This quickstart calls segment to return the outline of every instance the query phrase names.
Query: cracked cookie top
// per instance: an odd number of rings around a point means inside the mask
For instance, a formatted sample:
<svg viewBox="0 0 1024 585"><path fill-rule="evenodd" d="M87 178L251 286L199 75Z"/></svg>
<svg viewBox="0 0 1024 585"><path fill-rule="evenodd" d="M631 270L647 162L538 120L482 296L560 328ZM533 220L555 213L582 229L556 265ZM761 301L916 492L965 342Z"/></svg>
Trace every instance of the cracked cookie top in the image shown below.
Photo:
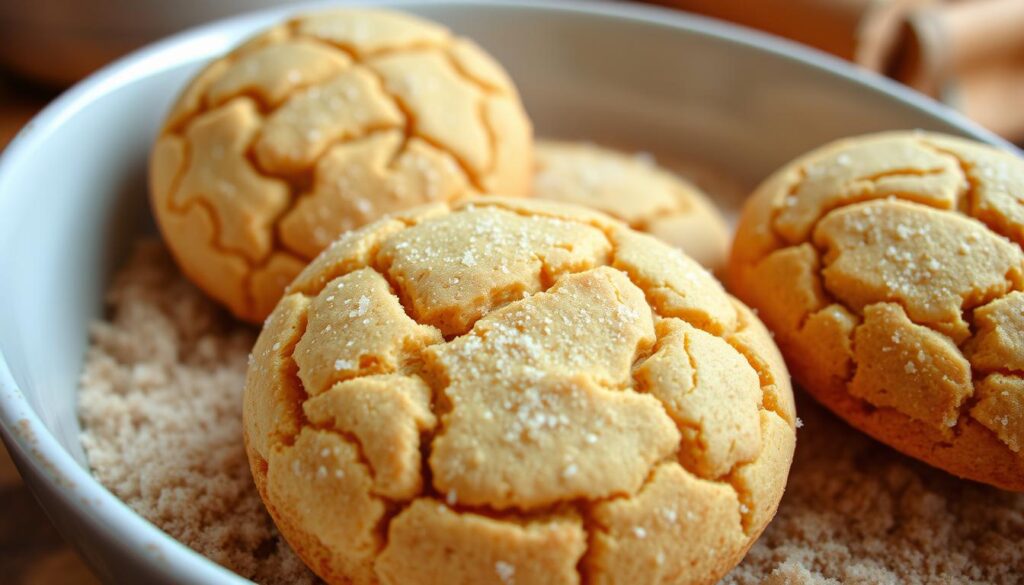
<svg viewBox="0 0 1024 585"><path fill-rule="evenodd" d="M173 107L151 154L150 186L153 209L166 241L185 274L239 317L257 323L271 311L287 285L309 261L341 233L362 226L390 212L430 202L448 201L488 191L514 196L527 194L531 172L532 130L514 87L502 67L471 41L456 37L440 26L402 13L362 9L337 9L300 16L260 34L205 68L188 86Z"/></svg>
<svg viewBox="0 0 1024 585"><path fill-rule="evenodd" d="M726 263L730 235L728 226L720 213L699 188L678 176L659 167L647 156L640 154L632 155L586 143L538 141L535 151L535 173L532 193L537 197L581 205L604 212L640 231L648 233L682 249L686 254L710 270L718 272Z"/></svg>
<svg viewBox="0 0 1024 585"><path fill-rule="evenodd" d="M729 296L709 273L677 249L596 212L546 201L482 197L467 201L415 208L348 233L329 247L304 270L269 317L253 351L246 387L245 430L251 466L266 506L293 547L320 576L331 583L498 583L712 582L732 568L773 515L784 487L795 443L795 416L787 371L767 331L746 307Z"/></svg>
<svg viewBox="0 0 1024 585"><path fill-rule="evenodd" d="M774 333L796 377L812 394L855 425L899 449L959 475L1013 489L1024 489L1024 378L1017 364L1024 349L1024 251L1024 161L1011 154L966 140L930 133L894 132L849 139L827 145L784 167L759 187L744 210L730 261L730 282L736 294L756 308Z"/></svg>

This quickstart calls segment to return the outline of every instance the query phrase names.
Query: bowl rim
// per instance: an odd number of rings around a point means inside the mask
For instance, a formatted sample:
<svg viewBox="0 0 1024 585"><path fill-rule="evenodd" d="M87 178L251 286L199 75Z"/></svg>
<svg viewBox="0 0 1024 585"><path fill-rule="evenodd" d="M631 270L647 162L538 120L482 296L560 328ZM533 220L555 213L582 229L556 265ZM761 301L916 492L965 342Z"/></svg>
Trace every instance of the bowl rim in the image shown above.
<svg viewBox="0 0 1024 585"><path fill-rule="evenodd" d="M145 46L101 68L60 95L29 121L0 155L0 210L16 195L6 188L8 170L34 154L61 125L89 105L116 89L198 57L209 57L213 48L230 46L260 23L276 20L290 14L332 6L373 6L403 8L425 6L497 7L536 13L558 13L636 22L643 25L668 28L770 54L775 58L792 61L826 74L861 86L955 126L966 135L1019 153L1014 146L949 108L877 74L857 68L836 57L769 34L709 18L663 7L613 2L522 0L393 0L325 1L297 3L251 11L190 28ZM247 583L248 581L184 545L135 512L99 482L89 470L79 465L45 426L13 378L6 359L0 351L0 435L18 463L44 482L93 529L133 537L121 539L125 553L137 559L149 559L150 569L168 581ZM0 234L0 246L10 245L10 234Z"/></svg>

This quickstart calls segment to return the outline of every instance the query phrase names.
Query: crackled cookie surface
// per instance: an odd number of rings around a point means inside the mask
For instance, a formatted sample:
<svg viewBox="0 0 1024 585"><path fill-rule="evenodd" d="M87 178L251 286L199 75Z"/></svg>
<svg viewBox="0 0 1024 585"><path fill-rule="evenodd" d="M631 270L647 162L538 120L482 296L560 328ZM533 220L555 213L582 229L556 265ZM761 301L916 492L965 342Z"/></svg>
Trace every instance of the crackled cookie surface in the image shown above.
<svg viewBox="0 0 1024 585"><path fill-rule="evenodd" d="M716 271L724 267L728 253L729 231L723 217L700 189L681 178L659 167L648 157L628 154L586 143L539 141L536 146L533 192L537 197L581 205L604 212L628 224L635 229L649 233L679 248L708 269Z"/></svg>
<svg viewBox="0 0 1024 585"><path fill-rule="evenodd" d="M404 14L378 10L336 9L298 17L255 37L205 69L188 86L172 110L152 151L150 175L152 205L164 236L185 274L243 320L260 321L271 311L285 287L309 261L341 233L370 222L390 212L429 202L451 200L483 191L515 195L528 193L531 170L531 128L513 85L501 67L471 41L455 37L438 25Z"/></svg>
<svg viewBox="0 0 1024 585"><path fill-rule="evenodd" d="M774 514L785 484L795 444L795 418L787 371L767 331L745 306L728 296L710 274L676 249L595 212L550 202L481 197L467 202L420 207L351 232L327 248L293 283L268 320L254 348L247 379L244 426L251 467L264 502L292 546L317 573L330 583L711 583L740 559Z"/></svg>
<svg viewBox="0 0 1024 585"><path fill-rule="evenodd" d="M814 396L856 426L899 449L958 475L1009 489L1024 490L1024 255L1024 162L1010 154L961 139L934 134L901 132L873 135L836 142L811 153L778 171L757 190L743 212L729 267L732 290L756 309L773 332L796 378Z"/></svg>

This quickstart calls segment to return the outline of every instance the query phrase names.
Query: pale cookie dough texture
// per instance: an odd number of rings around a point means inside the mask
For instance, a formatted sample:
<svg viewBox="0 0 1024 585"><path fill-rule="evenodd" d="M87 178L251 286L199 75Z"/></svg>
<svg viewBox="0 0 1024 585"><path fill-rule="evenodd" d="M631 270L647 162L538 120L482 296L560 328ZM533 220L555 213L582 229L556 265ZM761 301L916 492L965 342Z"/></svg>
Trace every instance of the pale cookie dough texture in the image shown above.
<svg viewBox="0 0 1024 585"><path fill-rule="evenodd" d="M959 476L1014 490L1024 490L1024 229L1024 161L1008 153L965 140L935 134L899 132L843 140L814 151L777 172L759 187L744 209L729 264L732 291L755 308L774 333L796 380L820 401L860 429L902 451Z"/></svg>
<svg viewBox="0 0 1024 585"><path fill-rule="evenodd" d="M705 267L716 272L725 267L728 254L730 235L729 228L721 214L702 191L682 178L657 166L648 156L629 154L585 143L538 141L535 151L535 173L532 193L537 197L581 205L599 210L625 222L635 229L649 233L682 250Z"/></svg>
<svg viewBox="0 0 1024 585"><path fill-rule="evenodd" d="M409 211L344 235L298 276L268 320L254 348L245 392L244 423L250 465L264 502L283 534L313 570L330 583L449 584L712 583L735 565L774 514L785 485L795 443L794 408L786 369L764 326L704 269L674 248L596 212L552 202L484 197L451 205L437 204Z"/></svg>
<svg viewBox="0 0 1024 585"><path fill-rule="evenodd" d="M301 16L260 34L205 69L187 87L172 110L152 151L150 177L152 205L162 232L183 272L240 318L258 323L272 310L286 286L312 258L339 235L400 209L489 191L515 196L528 194L532 167L532 128L513 85L501 66L471 41L455 37L441 26L404 14L377 10L340 9Z"/></svg>

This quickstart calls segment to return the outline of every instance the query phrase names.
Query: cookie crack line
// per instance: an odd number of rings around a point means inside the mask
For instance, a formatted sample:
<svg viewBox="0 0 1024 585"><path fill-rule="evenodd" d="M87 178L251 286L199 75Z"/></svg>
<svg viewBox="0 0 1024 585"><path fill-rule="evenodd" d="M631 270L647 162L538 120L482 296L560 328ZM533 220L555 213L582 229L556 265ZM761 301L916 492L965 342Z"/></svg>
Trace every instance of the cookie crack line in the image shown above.
<svg viewBox="0 0 1024 585"><path fill-rule="evenodd" d="M302 192L290 181L284 180L288 183L291 193L291 199L287 207L274 216L271 226L273 235L279 245L274 249L285 250L307 262L313 259L297 251L280 236L281 222L293 212L304 201L317 195L315 188L318 172L315 168L311 170L312 177L309 192ZM401 129L401 126L371 125L358 134L338 137L330 141L324 149L324 155L333 148L346 143L364 140ZM249 148L246 155L251 157L250 164L257 165L256 167L261 173L265 172L255 160ZM395 159L403 153L407 142L403 142L402 147L395 153ZM271 177L283 180L283 176L270 173L265 173Z"/></svg>
<svg viewBox="0 0 1024 585"><path fill-rule="evenodd" d="M856 375L860 366L859 362L855 358L857 349L856 338L856 332L862 321L861 316L854 313L861 320L850 330L847 341L849 342L850 367L846 377L842 381L843 392L852 399L862 403L862 406L870 406L870 408L879 408L867 402L865 399L855 396L849 392L849 387ZM840 304L840 306L847 310L844 305Z"/></svg>
<svg viewBox="0 0 1024 585"><path fill-rule="evenodd" d="M979 182L974 176L975 165L964 159L956 152L928 142L926 138L921 138L920 143L924 146L939 154L945 155L953 159L959 167L967 184L967 189L963 197L966 203L967 212L960 211L964 215L980 222L993 232L1004 237L1024 250L1024 242L1020 241L1020 236L1011 232L1007 232L1003 226L982 216L975 215L975 210L981 207L979 191Z"/></svg>
<svg viewBox="0 0 1024 585"><path fill-rule="evenodd" d="M317 424L307 420L304 424L302 428L316 431L329 433L337 436L352 446L356 453L357 459L357 463L365 467L372 483L376 483L377 471L372 464L366 455L362 443L355 433L340 429L329 423L323 423ZM369 493L375 498L387 504L395 504L404 502L404 500L396 500L378 493L373 487Z"/></svg>
<svg viewBox="0 0 1024 585"><path fill-rule="evenodd" d="M377 471L366 455L363 444L355 433L340 429L330 423L316 424L312 423L305 414L304 405L311 398L298 376L294 356L297 343L292 346L287 358L293 365L291 377L291 381L301 393L301 397L295 409L299 419L295 434L280 443L286 446L293 445L298 433L307 428L318 431L331 433L352 446L355 451L357 463L366 469L372 486L367 495L385 506L384 512L374 528L380 543L375 547L371 561L374 565L373 572L377 576L376 560L388 545L390 523L416 499L432 495L433 487L430 483L426 457L422 454L425 446L428 451L434 434L428 430L419 431L420 449L420 475L423 481L421 491L406 500L397 500L378 493L376 487ZM434 390L432 380L427 377L403 371L402 375L419 377L431 390L431 411L434 412ZM308 329L308 319L302 319L301 331L297 331L295 337L296 341L302 338ZM357 379L365 376L357 376L349 379Z"/></svg>
<svg viewBox="0 0 1024 585"><path fill-rule="evenodd" d="M221 224L221 219L208 201L202 198L195 198L187 203L183 209L183 214L194 208L200 209L209 219L212 225L212 235L208 244L213 250L222 255L239 259L246 265L247 269L243 278L243 292L245 299L245 306L247 311L251 309L255 302L251 287L251 280L253 273L259 267L254 267L253 263L245 254L235 250L227 248L220 242ZM270 260L272 254L267 256L266 263Z"/></svg>
<svg viewBox="0 0 1024 585"><path fill-rule="evenodd" d="M267 102L266 98L253 88L243 88L217 101L203 107L203 108L187 118L178 132L169 133L170 135L183 136L182 132L186 130L196 118L224 106L237 99L247 99L252 102L256 110L260 116L265 116L273 112L276 108L271 104ZM309 87L311 83L297 84L290 93L285 96L286 98Z"/></svg>
<svg viewBox="0 0 1024 585"><path fill-rule="evenodd" d="M785 202L795 198L796 194L799 189L807 179L808 175L807 167L809 163L800 166L796 169L797 177L788 187L785 194L781 199L779 204L773 204L772 208L769 213L768 224L772 239L772 248L762 252L760 256L751 260L752 263L758 263L776 251L782 249L792 246L780 232L777 227L778 219L786 207ZM812 225L812 230L807 233L812 233L814 225ZM821 219L817 218L815 225Z"/></svg>
<svg viewBox="0 0 1024 585"><path fill-rule="evenodd" d="M550 272L549 267L543 259L534 252L533 256L541 262L542 288L536 294L546 292L556 284L562 277L573 274L581 274L602 267L611 267L627 276L631 283L643 290L632 279L628 272L616 267L617 246L613 237L611 228L599 221L581 221L577 218L567 218L555 212L551 212L543 209L525 209L499 201L470 201L466 203L466 208L494 208L526 218L533 219L540 217L552 220L573 223L594 229L603 235L608 245L608 253L607 260L600 260L590 267L580 270L571 270L563 272L546 284L543 277ZM506 307L523 299L515 299L493 308L490 312ZM471 323L466 333L453 338L453 340L472 331L477 320ZM659 317L653 307L651 307L652 313Z"/></svg>
<svg viewBox="0 0 1024 585"><path fill-rule="evenodd" d="M742 467L754 463L760 455L759 452L753 459L746 461L736 461L727 471L716 477L707 477L688 467L680 458L680 452L684 446L682 438L673 453L652 465L648 472L648 476L635 493L620 497L629 497L637 495L649 481L658 467L666 463L675 463L688 473L701 480L729 486L736 494L739 505L742 532L749 536L752 532L747 520L752 513L751 509L743 503L744 496L751 497L751 492L741 489L736 474ZM700 424L677 420L668 413L666 405L661 399L654 397L664 414L679 428L684 428L694 431L697 436L694 446L702 452L707 452L707 446L703 428ZM758 414L765 411L771 412L788 424L793 425L786 417L764 406L764 386L761 385L762 400L758 405ZM686 352L694 371L694 378L696 381L696 369L693 357L687 348ZM766 449L764 431L759 428L759 433L762 443L762 450ZM636 390L637 385L634 378L633 392L651 395L647 392ZM745 355L734 348L735 351L746 359ZM606 385L597 384L602 388L609 389Z"/></svg>
<svg viewBox="0 0 1024 585"><path fill-rule="evenodd" d="M893 199L926 206L939 211L956 212L956 210L934 205L922 197L908 197L917 193L911 191L904 191L880 197L869 194L865 194L823 206L805 231L809 237L799 241L791 241L779 231L778 220L785 207L787 201L796 200L796 194L807 179L807 168L801 167L801 178L792 185L780 205L775 206L771 215L770 227L775 240L787 244L770 250L757 260L762 259L775 251L802 244L814 240L811 236L819 224L835 211L858 204L889 199ZM890 170L852 179L848 183L864 181L875 183L882 179L892 177L924 177L942 174L942 169L907 169Z"/></svg>
<svg viewBox="0 0 1024 585"><path fill-rule="evenodd" d="M986 377L990 375L1000 375L1008 377L1017 378L1024 380L1024 370L1019 370L1006 367L994 368L979 368L972 365L972 372L980 375L980 377Z"/></svg>
<svg viewBox="0 0 1024 585"><path fill-rule="evenodd" d="M403 290L390 273L390 266L384 265L380 258L381 248L386 240L380 243L370 256L370 261L364 268L368 268L374 271L384 279L388 286L392 294L398 301L407 317L418 325L427 326L438 329L431 324L422 322L418 318L412 306L412 301L403 294ZM334 278L345 276L343 274Z"/></svg>
<svg viewBox="0 0 1024 585"><path fill-rule="evenodd" d="M1021 283L1010 277L1014 269L1012 266L1002 277L1007 290L1003 292L989 291L968 303L968 299L960 294L961 317L968 327L969 335L959 344L945 331L938 329L934 323L920 322L912 317L904 300L894 296L872 302L864 307L880 303L891 303L899 305L902 311L913 324L925 327L951 341L962 351L965 344L975 337L977 331L973 316L973 310L1004 297L1010 292L1023 289ZM833 305L840 307L862 320L864 311L856 310L837 298L820 273L828 266L823 259L827 256L827 250L815 243L812 238L803 242L775 248L749 264L754 270L775 253L798 248L804 245L810 246L814 253L817 266L813 275L821 295L816 295L821 306L803 312L797 321L796 334L804 332L807 323L810 318ZM856 370L856 361L851 358L852 372L845 382L848 384ZM819 222L837 209L837 207L819 218ZM953 213L958 213L953 210L941 210Z"/></svg>
<svg viewBox="0 0 1024 585"><path fill-rule="evenodd" d="M258 92L251 88L244 88L214 103L209 103L205 91L209 88L204 88L199 98L197 106L194 110L163 129L164 134L182 137L182 132L198 117L239 97L249 97L255 104L258 112L262 115L273 109ZM241 58L266 45L266 43L260 43L242 50L241 46L218 58L208 64L199 75L201 76L212 67L222 64L227 68L234 64ZM290 21L279 28L288 33L280 42L285 42L297 38L295 32L298 22ZM309 83L296 85L285 98L309 86ZM272 32L276 29L267 29L266 33Z"/></svg>
<svg viewBox="0 0 1024 585"><path fill-rule="evenodd" d="M247 311L251 309L255 303L252 287L252 279L258 271L266 267L278 256L283 256L300 261L307 260L303 256L297 255L287 247L276 248L259 261L255 262L242 252L234 249L225 247L220 241L221 227L221 219L209 201L204 198L197 197L191 200L175 214L184 215L194 208L199 208L208 216L213 227L212 236L208 244L212 249L221 255L239 259L245 264L247 269L242 279L242 289L245 296L245 304Z"/></svg>
<svg viewBox="0 0 1024 585"><path fill-rule="evenodd" d="M347 54L354 62L361 63L367 58L372 58L392 54L419 50L440 49L448 49L451 45L451 37L450 32L446 38L447 43L436 43L420 40L400 45L381 48L360 54L358 47L340 41L336 39L327 39L301 32L301 25L300 18L292 18L283 25L289 32L289 38L296 38L324 44Z"/></svg>
<svg viewBox="0 0 1024 585"><path fill-rule="evenodd" d="M972 212L977 207L978 185L972 175L973 167L954 152L931 143L924 138L919 138L917 142L920 146L935 153L952 159L957 165L964 178L967 188L958 201L957 210L964 215L981 221L990 229L1000 234L996 227L974 216Z"/></svg>
<svg viewBox="0 0 1024 585"><path fill-rule="evenodd" d="M297 373L298 369L294 356L297 343L306 332L308 328L308 320L304 315L299 321L296 331L293 337L295 341L289 344L288 353L280 356L288 365L287 369L280 370L282 373L287 372L287 382L290 387L298 391L302 397L293 413L298 417L291 421L295 424L293 433L282 433L280 428L275 428L268 432L269 437L266 456L253 450L251 452L257 455L266 473L266 468L269 463L270 452L277 448L293 446L301 429L307 426L309 422L301 406L309 397ZM247 371L246 380L246 385L248 385L249 374Z"/></svg>
<svg viewBox="0 0 1024 585"><path fill-rule="evenodd" d="M188 213L188 202L184 205L178 205L175 200L174 196L178 191L193 157L192 147L184 137L177 135L173 135L181 144L182 159L179 164L166 192L166 203L168 210L174 213L182 215ZM215 222L215 235L219 241L219 231L217 222ZM150 189L152 192L152 185Z"/></svg>
<svg viewBox="0 0 1024 585"><path fill-rule="evenodd" d="M654 463L648 471L636 493L623 496L612 496L589 505L578 506L577 512L580 516L584 532L586 536L586 546L577 563L576 569L580 579L580 585L589 585L594 580L588 569L590 557L594 554L596 538L601 534L610 534L609 528L598 521L591 512L593 505L601 503L608 503L634 496L640 493L644 488L652 483L656 471L661 465L674 463L679 464L670 455Z"/></svg>
<svg viewBox="0 0 1024 585"><path fill-rule="evenodd" d="M764 411L772 412L794 429L796 422L791 414L784 411L779 404L770 405L765 403L768 393L766 389L775 384L774 380L775 376L770 370L766 373L761 366L748 354L749 348L739 347L743 345L735 337L749 328L742 322L738 328L723 338L746 362L757 375L761 392L761 402L759 406L759 412ZM789 378L788 371L785 378Z"/></svg>
<svg viewBox="0 0 1024 585"><path fill-rule="evenodd" d="M1010 277L1016 267L1012 267L1002 276L1006 290L1002 292L991 290L985 291L975 299L959 295L961 319L965 322L970 333L960 344L948 333L938 328L937 325L953 325L948 321L934 322L920 321L913 318L905 300L894 295L879 299L864 305L865 309L871 305L890 303L899 305L902 311L913 324L924 327L948 339L961 350L966 343L974 337L976 329L972 313L970 320L964 317L965 313L970 313L975 309L986 305L1005 296L1011 292L1021 290L1021 284ZM825 279L819 274L832 264L826 263L827 251L812 241L808 241L798 245L779 249L786 250L805 244L811 245L818 257L820 267L816 276L825 299L829 301L819 310L805 313L799 322L798 331L802 331L808 319L814 314L834 303L863 320L863 310L857 310L838 300Z"/></svg>
<svg viewBox="0 0 1024 585"><path fill-rule="evenodd" d="M387 85L380 73L369 63L350 48L334 42L316 37L301 36L301 38L345 52L349 56L379 83L382 93L390 98L395 106L401 111L406 120L405 130L407 139L416 138L445 153L455 161L465 177L477 191L483 193L487 192L480 176L463 157L454 152L446 145L417 131L417 117L407 103L400 97L388 90ZM367 57L375 58L390 54L409 52L417 46L411 44L409 47L373 53ZM449 47L425 44L424 48L444 54ZM497 155L492 144L490 160L492 168ZM459 74L460 78L466 81L465 76ZM490 129L485 127L486 133L490 134ZM488 92L481 92L485 97ZM486 103L482 98L479 103Z"/></svg>
<svg viewBox="0 0 1024 585"><path fill-rule="evenodd" d="M651 465L639 487L633 492L626 491L593 498L580 497L568 498L542 506L524 509L514 506L502 510L486 504L469 505L454 499L449 499L431 486L432 496L449 509L461 514L472 514L498 520L511 519L533 521L542 520L574 513L585 516L589 508L599 505L632 498L642 491L651 481L656 470L661 466L667 464L676 464L695 477L708 481L687 470L678 461L675 453L665 456ZM724 481L719 483L731 485Z"/></svg>
<svg viewBox="0 0 1024 585"><path fill-rule="evenodd" d="M858 177L852 181L863 181L876 182L883 178L898 177L924 177L937 175L943 172L942 168L903 167L903 168L892 169Z"/></svg>
<svg viewBox="0 0 1024 585"><path fill-rule="evenodd" d="M293 193L304 183L309 183L310 188L314 187L317 173L316 164L313 168L297 173L276 172L268 170L261 164L253 151L259 136L257 135L246 149L245 157L254 170L267 177L281 180L289 184L295 199L302 195L308 195L312 194ZM320 156L321 158L334 148L343 144L363 140L374 136L378 134L393 131L399 131L404 128L401 124L372 123L364 126L357 132L350 134L342 134L325 143ZM305 174L312 175L311 180L302 180L297 178ZM401 111L396 102L396 107Z"/></svg>
<svg viewBox="0 0 1024 585"><path fill-rule="evenodd" d="M682 195L673 197L672 203L658 206L650 209L643 215L633 220L624 223L634 230L647 233L652 223L666 216L688 213L693 210L693 206L687 205ZM672 194L677 195L674 189Z"/></svg>
<svg viewBox="0 0 1024 585"><path fill-rule="evenodd" d="M594 577L591 573L588 565L585 561L593 554L592 552L595 548L596 540L600 527L587 508L580 511L582 526L585 536L585 547L576 564L576 570L579 580L579 585L591 585L594 581ZM646 482L650 478L644 478Z"/></svg>
<svg viewBox="0 0 1024 585"><path fill-rule="evenodd" d="M538 294L546 293L566 276L583 274L602 267L612 266L611 261L599 259L591 266L563 271L554 278L550 278L551 272L549 264L534 251L530 255L539 262L541 288L527 297L515 298L496 304L485 313L467 323L465 332L443 338L445 343L449 343L471 334L477 323L490 314L525 301ZM386 280L399 300L408 316L419 325L434 326L420 320L411 306L411 301L407 302L402 288L395 282L390 274L390 267L382 264L380 258L380 249L386 241L381 242L371 256L371 262L365 267L374 269ZM529 213L502 205L498 202L486 202L480 203L473 201L467 205L479 208L492 207L527 218L535 218L539 216L550 219L580 224L598 229L606 238L610 249L609 256L612 256L615 247L612 240L607 238L607 234L598 226L574 220L568 220L553 214ZM451 211L455 211L445 202L446 207Z"/></svg>
<svg viewBox="0 0 1024 585"><path fill-rule="evenodd" d="M627 496L613 496L591 504L585 505L578 509L586 536L587 545L577 564L577 570L581 578L581 585L593 582L587 569L596 538L601 535L612 536L613 528L599 521L591 512L595 505L614 502L632 497L641 493L653 483L654 476L658 469L665 465L678 465L687 473L702 481L714 481L704 479L688 470L676 460L666 457L652 466L641 485L634 494ZM755 532L747 526L746 519L750 511L745 511L746 506L743 502L743 492L730 482L715 482L729 487L736 494L740 521L738 527L741 533L748 538Z"/></svg>
<svg viewBox="0 0 1024 585"><path fill-rule="evenodd" d="M415 496L409 501L394 500L378 493L372 487L367 494L370 499L381 503L384 507L384 512L374 526L373 531L376 535L378 541L374 547L371 563L375 565L377 559L387 546L390 524L396 516L409 507L410 503L420 496ZM353 448L357 459L355 463L365 468L370 478L371 482L375 482L375 470L365 456L362 445L354 435L340 430L328 425L315 425L308 422L304 427L315 431L329 433L337 437ZM376 576L376 567L372 570ZM318 540L318 537L311 535Z"/></svg>
<svg viewBox="0 0 1024 585"><path fill-rule="evenodd" d="M508 92L499 86L493 85L478 77L466 68L463 65L451 52L454 44L451 44L446 47L441 47L439 53L445 58L456 72L467 82L473 85L483 93L492 96L507 96Z"/></svg>

